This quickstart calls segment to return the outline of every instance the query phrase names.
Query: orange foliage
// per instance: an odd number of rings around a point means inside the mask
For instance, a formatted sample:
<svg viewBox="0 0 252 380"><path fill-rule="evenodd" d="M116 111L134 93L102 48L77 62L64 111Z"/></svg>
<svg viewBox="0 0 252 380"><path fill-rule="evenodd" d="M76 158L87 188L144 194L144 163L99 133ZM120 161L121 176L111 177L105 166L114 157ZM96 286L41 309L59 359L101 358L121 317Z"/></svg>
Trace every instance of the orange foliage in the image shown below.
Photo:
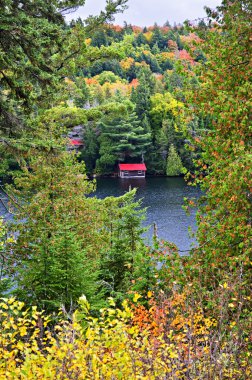
<svg viewBox="0 0 252 380"><path fill-rule="evenodd" d="M167 26L164 26L159 28L161 32L165 33L170 32L168 31L172 29L171 28Z"/></svg>
<svg viewBox="0 0 252 380"><path fill-rule="evenodd" d="M175 55L175 53L173 52L162 52L157 55L156 56L157 60L163 62L167 60L168 59L174 59Z"/></svg>
<svg viewBox="0 0 252 380"><path fill-rule="evenodd" d="M141 27L133 25L132 28L133 32L137 34L141 33L143 29Z"/></svg>
<svg viewBox="0 0 252 380"><path fill-rule="evenodd" d="M181 294L175 291L174 291L171 297L157 301L153 297L149 301L149 308L147 308L142 305L132 305L131 308L133 312L132 320L134 325L137 325L140 331L150 331L151 335L157 339L157 345L158 343L158 337L162 336L165 341L169 341L174 343L181 357L186 358L191 345L195 348L193 352L190 352L191 357L200 357L205 351L208 344L209 335L212 329L216 326L217 322L212 318L205 316L203 310L198 307L194 307L188 303L186 293Z"/></svg>
<svg viewBox="0 0 252 380"><path fill-rule="evenodd" d="M151 54L149 50L143 50L142 53L146 55L150 55Z"/></svg>
<svg viewBox="0 0 252 380"><path fill-rule="evenodd" d="M163 75L161 74L155 73L154 75L157 80L162 81L163 77Z"/></svg>
<svg viewBox="0 0 252 380"><path fill-rule="evenodd" d="M130 84L130 86L136 88L139 84L139 83L138 79L133 79Z"/></svg>
<svg viewBox="0 0 252 380"><path fill-rule="evenodd" d="M168 46L168 48L173 51L177 50L178 48L178 47L176 42L172 40L168 40L168 44L167 42Z"/></svg>
<svg viewBox="0 0 252 380"><path fill-rule="evenodd" d="M87 38L86 40L85 38L85 43L88 47L91 43L92 39L91 38Z"/></svg>
<svg viewBox="0 0 252 380"><path fill-rule="evenodd" d="M117 25L109 24L108 27L108 29L111 29L115 31L116 32L121 32L123 29L123 27L119 25Z"/></svg>
<svg viewBox="0 0 252 380"><path fill-rule="evenodd" d="M114 83L109 83L107 82L102 86L103 90L109 89L109 90L111 94L115 94L118 91L120 91L121 94L126 96L131 94L131 86L128 84L126 84L118 81Z"/></svg>
<svg viewBox="0 0 252 380"><path fill-rule="evenodd" d="M85 78L86 84L89 85L94 85L98 84L98 81L96 79L92 78Z"/></svg>

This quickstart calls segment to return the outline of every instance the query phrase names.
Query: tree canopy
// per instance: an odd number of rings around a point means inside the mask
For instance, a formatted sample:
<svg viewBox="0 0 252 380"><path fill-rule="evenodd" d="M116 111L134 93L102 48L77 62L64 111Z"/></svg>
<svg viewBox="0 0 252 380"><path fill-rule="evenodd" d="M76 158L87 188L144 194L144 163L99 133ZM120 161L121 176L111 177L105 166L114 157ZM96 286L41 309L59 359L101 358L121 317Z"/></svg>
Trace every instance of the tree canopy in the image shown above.
<svg viewBox="0 0 252 380"><path fill-rule="evenodd" d="M210 32L205 47L207 54L207 64L202 67L201 77L202 85L193 100L197 110L206 115L211 115L213 129L199 139L195 139L196 146L199 145L203 151L202 156L198 162L201 166L201 181L203 188L206 192L206 206L203 207L198 236L200 242L204 243L204 251L209 255L218 255L220 262L225 266L229 257L233 264L241 259L244 266L248 264L249 256L251 252L251 156L251 123L249 115L251 115L251 79L252 75L251 54L251 2L247 0L241 1L224 1L216 13L209 11L209 15L218 22L217 26Z"/></svg>

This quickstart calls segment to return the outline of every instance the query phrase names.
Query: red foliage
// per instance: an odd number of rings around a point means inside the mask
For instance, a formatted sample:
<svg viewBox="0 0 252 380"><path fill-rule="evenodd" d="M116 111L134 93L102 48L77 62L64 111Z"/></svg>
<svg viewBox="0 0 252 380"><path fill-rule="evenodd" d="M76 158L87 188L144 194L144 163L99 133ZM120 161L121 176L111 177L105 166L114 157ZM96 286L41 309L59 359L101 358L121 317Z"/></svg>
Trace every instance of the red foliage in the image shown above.
<svg viewBox="0 0 252 380"><path fill-rule="evenodd" d="M190 54L185 50L184 49L180 51L179 52L179 58L182 60L190 61L190 63L194 64L194 61Z"/></svg>

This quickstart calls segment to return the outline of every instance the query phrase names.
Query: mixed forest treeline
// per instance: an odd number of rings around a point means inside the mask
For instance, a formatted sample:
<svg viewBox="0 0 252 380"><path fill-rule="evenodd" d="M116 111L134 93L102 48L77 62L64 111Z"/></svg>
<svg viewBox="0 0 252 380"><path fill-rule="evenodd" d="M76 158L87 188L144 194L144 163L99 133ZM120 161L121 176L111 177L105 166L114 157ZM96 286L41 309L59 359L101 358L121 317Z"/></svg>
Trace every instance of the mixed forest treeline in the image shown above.
<svg viewBox="0 0 252 380"><path fill-rule="evenodd" d="M0 379L168 379L247 380L251 378L251 167L251 29L252 9L250 0L226 0L214 11L207 9L207 20L194 27L188 26L139 28L126 25L118 27L111 24L114 14L125 10L126 0L107 1L106 9L97 16L66 25L63 14L83 4L83 0L25 1L0 0L0 50L0 133L1 175L11 177L12 183L0 187L7 197L0 199L2 207L14 217L10 220L0 218L0 320L2 328L0 338ZM172 242L162 242L154 235L152 246L146 246L142 236L145 211L135 199L135 189L118 198L110 196L102 200L88 196L95 191L95 181L90 181L87 173L112 174L118 162L135 162L144 159L150 174L178 175L186 170L189 181L201 186L205 195L197 202L188 198L184 208L198 207L198 230L196 236L199 245L183 257ZM84 148L78 155L69 142L69 133L80 124Z"/></svg>
<svg viewBox="0 0 252 380"><path fill-rule="evenodd" d="M93 52L102 49L113 51L117 56L106 59L99 59L80 69L76 75L66 79L74 106L86 108L114 108L113 114L104 115L101 119L93 120L83 124L82 136L84 145L81 150L81 157L86 163L88 172L98 174L110 174L117 171L118 162L146 162L149 174L156 174L179 175L188 170L193 170L194 166L193 161L196 155L187 146L188 140L185 132L198 135L211 126L210 118L198 115L188 122L185 116L185 99L189 87L196 92L199 86L199 81L196 69L198 63L204 63L206 58L200 46L203 41L200 36L204 36L209 28L202 20L196 30L191 31L183 25L171 27L168 21L163 27L155 26L142 28L126 24L122 27L110 24L102 27L85 40ZM82 20L70 23L72 27L83 27ZM178 164L180 159L183 164Z"/></svg>

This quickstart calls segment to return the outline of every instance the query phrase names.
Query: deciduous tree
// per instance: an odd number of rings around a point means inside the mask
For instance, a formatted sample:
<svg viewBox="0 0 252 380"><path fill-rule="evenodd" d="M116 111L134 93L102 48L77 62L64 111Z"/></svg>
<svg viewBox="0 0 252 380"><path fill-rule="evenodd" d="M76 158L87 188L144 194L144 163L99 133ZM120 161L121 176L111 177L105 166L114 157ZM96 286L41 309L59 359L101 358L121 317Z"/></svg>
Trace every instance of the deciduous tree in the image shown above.
<svg viewBox="0 0 252 380"><path fill-rule="evenodd" d="M236 0L228 1L224 0L216 13L208 10L209 17L215 22L214 27L208 35L204 50L207 56L207 64L202 66L201 79L202 85L194 100L195 110L212 119L212 130L193 142L203 150L202 158L198 162L201 169L198 177L205 193L205 205L198 217L199 223L198 238L202 248L200 256L204 257L206 267L217 273L221 266L235 269L239 265L245 277L248 273L249 257L251 250L251 189L252 185L251 144L251 79L252 75L251 52L251 27L252 5L250 0Z"/></svg>

